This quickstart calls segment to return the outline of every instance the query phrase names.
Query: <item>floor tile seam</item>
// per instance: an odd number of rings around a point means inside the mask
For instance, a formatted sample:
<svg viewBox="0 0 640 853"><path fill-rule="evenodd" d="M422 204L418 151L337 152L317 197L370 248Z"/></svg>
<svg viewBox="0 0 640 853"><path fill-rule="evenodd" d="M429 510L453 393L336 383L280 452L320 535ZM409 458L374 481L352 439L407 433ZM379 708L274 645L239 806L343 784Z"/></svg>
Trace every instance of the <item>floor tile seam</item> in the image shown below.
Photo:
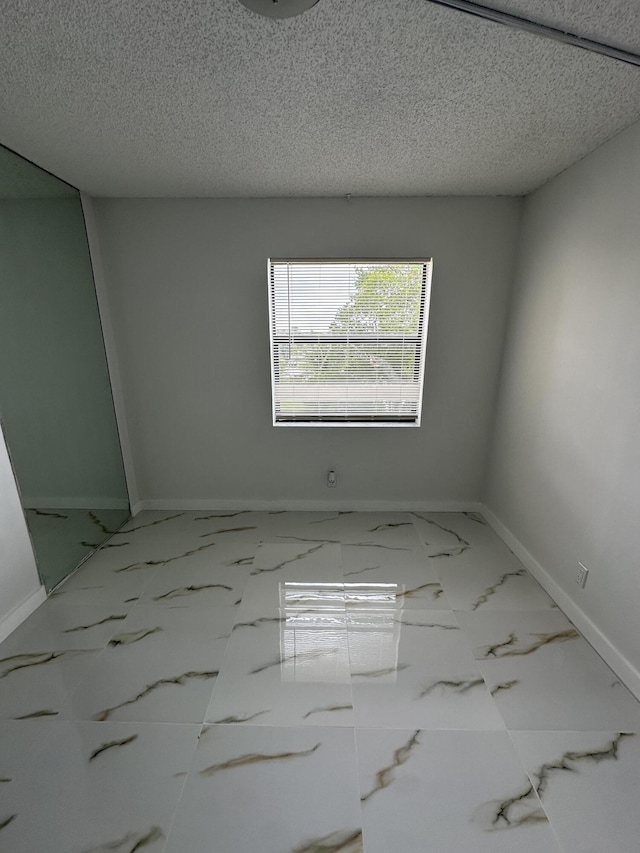
<svg viewBox="0 0 640 853"><path fill-rule="evenodd" d="M8 659L15 658L27 655L40 654L46 655L47 654L66 653L89 654L94 652L98 655L102 654L106 648L106 644L85 648L81 647L58 647L42 649L34 652L25 650L21 651L19 647L13 650L13 654L7 656Z"/></svg>
<svg viewBox="0 0 640 853"><path fill-rule="evenodd" d="M532 609L522 607L513 609L512 611L508 611L501 608L491 607L487 607L481 610L477 608L455 606L451 608L454 612L471 613L471 614L476 613L488 614L504 612L522 613L526 614L542 612L546 613L561 612L560 609L554 606L546 608L541 611L540 608Z"/></svg>
<svg viewBox="0 0 640 853"><path fill-rule="evenodd" d="M358 731L381 731L385 732L394 731L405 734L412 732L419 734L425 733L429 734L437 732L441 734L454 733L458 734L465 733L481 736L504 730L486 729L469 729L415 728L405 727L398 729L380 728L379 726L361 727L356 727L356 745L358 765L360 771L360 755L358 745ZM557 853L570 853L561 843L556 832L555 827L536 791L534 783L523 764L508 731L506 731L518 766L522 769L524 782L531 785L535 798L546 818L549 829L557 847ZM362 792L362 787L360 779L360 773L358 772L358 783Z"/></svg>
<svg viewBox="0 0 640 853"><path fill-rule="evenodd" d="M489 700L489 705L493 707L497 713L497 717L502 723L502 727L498 730L507 730L507 721L498 704L495 699L490 686L484 674L481 670L479 666L476 666L474 675L477 673L482 680L484 685L485 699ZM477 731L477 729L458 728L453 730ZM486 729L486 731L494 731L497 729ZM474 664L477 664L477 660L473 659ZM425 675L429 675L429 673L424 673ZM354 713L355 711L355 703L354 705ZM452 730L450 729L442 729L445 730ZM440 674L436 672L435 675Z"/></svg>
<svg viewBox="0 0 640 853"><path fill-rule="evenodd" d="M88 723L94 724L98 726L115 724L131 726L145 726L149 725L181 727L200 727L213 724L205 720L200 720L200 714L193 720L142 719L135 717L129 719L115 718L110 717L106 720L98 720L93 716L89 716L74 714L67 716L62 716L63 710L62 708L55 720L51 718L51 722Z"/></svg>
<svg viewBox="0 0 640 853"><path fill-rule="evenodd" d="M489 614L497 616L504 614L512 615L514 619L522 614L535 618L536 615L545 616L554 611L549 609L528 610L504 608L496 609L486 610L480 615L477 611L457 609L452 611L460 627L470 646L475 660L479 662L488 663L499 661L513 656L506 655L493 658L483 657L479 657L475 654L475 650L478 646L472 638L471 633L464 625L457 614L468 614L472 617L476 615L484 616ZM579 636L574 639L585 639L583 635L577 629ZM567 619L568 624L575 629L575 626ZM525 657L523 654L516 657ZM542 648L535 650L540 651Z"/></svg>
<svg viewBox="0 0 640 853"><path fill-rule="evenodd" d="M218 631L223 630L213 625L209 626L153 625L154 622L162 622L162 612L164 608L159 607L158 614L153 615L148 619L143 619L139 621L148 623L134 630L140 632L146 630L153 631L157 628L161 630L154 634L155 638L154 642L158 645L164 645L168 642L176 643L191 639L203 643L212 643L219 640L226 640L230 639L230 633L213 635ZM149 643L145 644L145 636L135 642L118 647L121 655L127 650L137 651L141 648L149 650ZM118 648L117 644L113 646L114 639L120 635L129 633L127 629L133 627L130 623L127 627L123 622L123 629L112 635L106 643L106 648ZM210 613L210 608L201 605L197 607L183 607L179 609L185 613ZM233 610L237 608L230 606Z"/></svg>
<svg viewBox="0 0 640 853"><path fill-rule="evenodd" d="M468 660L462 661L460 666L454 660L456 672L464 670L465 665L469 665L468 669L473 669L478 675L482 675L479 668L480 660L473 655L470 645L469 638L465 636L457 637L450 638L451 644L456 643L456 645L442 652L444 654L450 653L452 655L463 655L467 654ZM419 661L415 660L409 663L402 661L398 656L397 666L402 665L402 669L413 668L413 672L419 672L425 675L437 675L442 674L443 666L439 668L437 662L432 662L421 660ZM357 634L358 630L352 630L346 629L347 637L351 634ZM350 651L349 660L350 669L352 664ZM462 632L463 629L457 628L454 630ZM489 661L489 663L495 663L495 661Z"/></svg>
<svg viewBox="0 0 640 853"><path fill-rule="evenodd" d="M194 764L197 750L201 735L205 724L203 722L200 726L200 730L194 744L188 767L182 780L182 784L167 824L164 842L160 853L162 853L167 848L178 810L183 798L188 778Z"/></svg>
<svg viewBox="0 0 640 853"><path fill-rule="evenodd" d="M500 665L504 663L510 663L514 666L518 664L532 664L556 655L564 655L566 651L559 648L559 644L551 644L548 646L542 646L535 651L529 654L516 654L491 657L476 657L475 659L479 664L486 665L495 669ZM591 651L592 647L584 637L581 635L571 639L576 643L571 648L581 648L587 651ZM619 681L618 676L612 672L612 675Z"/></svg>
<svg viewBox="0 0 640 853"><path fill-rule="evenodd" d="M51 723L62 722L70 724L89 724L93 727L99 728L103 726L126 727L138 726L149 727L196 728L201 729L205 723L196 721L172 720L135 720L109 719L105 721L96 720L92 718L66 718L51 719Z"/></svg>
<svg viewBox="0 0 640 853"><path fill-rule="evenodd" d="M348 725L334 726L310 726L294 725L280 726L250 725L215 724L216 728L227 731L231 729L248 729L254 732L258 732L262 735L266 729L271 728L277 731L280 738L280 733L284 733L284 739L291 732L302 735L312 741L322 734L322 739L331 738L334 732L351 732L350 740L353 745L353 759L349 761L352 778L353 787L349 786L353 794L353 818L357 825L353 824L349 827L362 833L363 829L363 823L361 809L358 764L356 755L355 736L353 732L353 726ZM196 771L196 759L195 754L185 780L185 787L190 777L193 777ZM181 803L186 801L183 786L183 792L176 808L172 822L171 830L175 821L175 816ZM171 831L168 833L167 844L171 837ZM210 729L212 724L204 724Z"/></svg>
<svg viewBox="0 0 640 853"><path fill-rule="evenodd" d="M302 732L311 732L319 730L330 732L337 730L354 731L356 727L354 724L348 724L344 723L332 725L325 723L314 725L292 724L288 723L283 725L276 724L272 722L258 723L248 722L248 723L214 722L205 720L202 724L202 732L206 728L208 732L211 728L233 731L247 730L263 731L267 729L272 729L279 732L287 731ZM189 725L199 725L197 724L186 724Z"/></svg>
<svg viewBox="0 0 640 853"><path fill-rule="evenodd" d="M354 725L356 732L371 730L377 730L386 732L393 731L401 732L410 731L439 732L443 734L452 733L484 734L505 732L507 728L503 725L490 728L486 724L480 727L475 727L459 724L451 726L444 726L440 723L432 726L425 725L424 722L419 724L399 726L394 723L386 725L380 723L372 724L360 723L356 721Z"/></svg>
<svg viewBox="0 0 640 853"><path fill-rule="evenodd" d="M364 846L364 813L363 798L364 794L363 787L360 776L360 770L362 765L357 735L357 728L354 721L352 728L352 739L354 751L355 766L354 770L355 774L356 794L358 801L358 812L359 828L361 833L363 848L362 853L366 853Z"/></svg>
<svg viewBox="0 0 640 853"><path fill-rule="evenodd" d="M229 636L226 641L224 649L220 657L220 662L218 668L218 673L213 680L212 690L209 696L204 716L203 725L207 724L206 715L210 704L219 678L224 674L226 675L227 670L225 666L229 660L233 660L233 648L230 649L231 643L237 620L239 617L239 608L230 630ZM246 674L245 678L250 677Z"/></svg>
<svg viewBox="0 0 640 853"><path fill-rule="evenodd" d="M57 716L59 720L66 719L77 719L74 714L70 717L65 717L64 715L68 708L71 709L76 695L84 685L84 684L93 674L94 670L98 665L107 652L106 645L99 653L84 675L79 681L74 688L69 691L62 702L60 703Z"/></svg>
<svg viewBox="0 0 640 853"><path fill-rule="evenodd" d="M537 791L535 781L532 776L528 771L520 755L512 735L512 731L518 730L507 728L507 734L516 758L531 786L535 796L541 808L547 819L549 827L558 847L559 853L570 853L561 842L556 830L555 825L552 821L551 817L548 813L542 800ZM540 730L528 730L526 731L538 731Z"/></svg>
<svg viewBox="0 0 640 853"><path fill-rule="evenodd" d="M586 638L578 631L579 635L576 639L579 640L578 646L584 648L589 653L593 652L597 658L598 662L604 665L613 679L613 684L618 683L634 702L638 712L640 720L640 702L629 689L618 675L601 656ZM496 669L501 662L505 660L509 663L510 658L504 657L495 659L476 659L477 663L482 666L488 666L489 670ZM640 721L637 726L632 728L634 733L640 733ZM544 652L544 648L539 650ZM527 659L531 662L531 658Z"/></svg>
<svg viewBox="0 0 640 853"><path fill-rule="evenodd" d="M583 728L564 726L532 727L531 725L520 728L515 725L509 725L506 729L514 735L524 733L555 734L578 734L585 735L589 734L600 735L616 735L621 734L640 737L640 725L636 726L624 726L594 727L593 725Z"/></svg>
<svg viewBox="0 0 640 853"><path fill-rule="evenodd" d="M88 644L87 647L81 646L70 646L61 644L55 641L57 637L50 637L54 642L49 643L48 641L41 644L32 644L42 646L42 648L31 648L29 635L14 646L8 643L6 649L2 649L2 644L0 644L0 654L4 655L5 650L11 652L6 658L18 657L22 655L45 654L54 654L60 652L81 652L85 653L94 652L103 652L114 635L110 635L107 640L98 644Z"/></svg>
<svg viewBox="0 0 640 853"><path fill-rule="evenodd" d="M420 544L420 549L424 557L425 566L434 572L435 575L440 581L440 577L436 574L434 565L433 567L429 556L427 544L421 536L416 523L417 516L412 513L407 513L411 518L411 523L413 524L413 528Z"/></svg>
<svg viewBox="0 0 640 853"><path fill-rule="evenodd" d="M205 723L176 720L133 720L111 719L104 721L96 720L90 717L72 716L64 717L59 715L54 718L44 719L39 722L43 728L50 726L54 728L61 726L83 726L87 725L98 730L102 727L107 728L155 727L186 728L202 728ZM21 723L28 722L9 717L0 719L0 723L9 722Z"/></svg>

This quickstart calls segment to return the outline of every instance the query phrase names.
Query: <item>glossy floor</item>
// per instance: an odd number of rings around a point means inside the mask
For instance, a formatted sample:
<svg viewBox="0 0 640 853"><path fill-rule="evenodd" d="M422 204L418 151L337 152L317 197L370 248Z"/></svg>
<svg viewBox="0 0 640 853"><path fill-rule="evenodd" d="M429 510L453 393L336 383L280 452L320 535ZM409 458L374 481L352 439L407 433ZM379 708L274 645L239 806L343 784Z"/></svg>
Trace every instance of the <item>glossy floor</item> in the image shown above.
<svg viewBox="0 0 640 853"><path fill-rule="evenodd" d="M141 513L108 542L0 647L0 850L58 853L419 853L637 853L640 834L640 705L479 516L473 514L337 513L173 513Z"/></svg>
<svg viewBox="0 0 640 853"><path fill-rule="evenodd" d="M111 536L114 531L118 530L129 517L129 509L73 509L54 507L56 508L25 508L25 515L36 556L40 577L47 591L51 591L90 554Z"/></svg>

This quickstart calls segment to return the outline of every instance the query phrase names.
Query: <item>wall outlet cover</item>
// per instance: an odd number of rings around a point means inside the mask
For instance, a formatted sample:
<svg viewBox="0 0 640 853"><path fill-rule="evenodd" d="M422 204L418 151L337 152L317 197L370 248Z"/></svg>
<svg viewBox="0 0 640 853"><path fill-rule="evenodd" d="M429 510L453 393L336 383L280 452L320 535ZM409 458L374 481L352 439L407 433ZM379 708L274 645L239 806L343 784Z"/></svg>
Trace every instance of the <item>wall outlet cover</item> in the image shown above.
<svg viewBox="0 0 640 853"><path fill-rule="evenodd" d="M578 568L576 577L576 581L581 588L584 588L586 584L589 571L582 563L578 563Z"/></svg>

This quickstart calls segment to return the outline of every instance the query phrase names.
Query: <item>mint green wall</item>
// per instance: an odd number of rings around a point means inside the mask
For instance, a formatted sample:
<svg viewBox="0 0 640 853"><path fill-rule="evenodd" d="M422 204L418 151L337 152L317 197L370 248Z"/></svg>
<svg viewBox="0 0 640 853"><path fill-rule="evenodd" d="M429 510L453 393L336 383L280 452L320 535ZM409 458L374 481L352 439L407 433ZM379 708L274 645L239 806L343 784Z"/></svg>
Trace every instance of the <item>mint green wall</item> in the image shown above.
<svg viewBox="0 0 640 853"><path fill-rule="evenodd" d="M0 199L0 411L25 506L127 507L127 495L81 206L79 197Z"/></svg>

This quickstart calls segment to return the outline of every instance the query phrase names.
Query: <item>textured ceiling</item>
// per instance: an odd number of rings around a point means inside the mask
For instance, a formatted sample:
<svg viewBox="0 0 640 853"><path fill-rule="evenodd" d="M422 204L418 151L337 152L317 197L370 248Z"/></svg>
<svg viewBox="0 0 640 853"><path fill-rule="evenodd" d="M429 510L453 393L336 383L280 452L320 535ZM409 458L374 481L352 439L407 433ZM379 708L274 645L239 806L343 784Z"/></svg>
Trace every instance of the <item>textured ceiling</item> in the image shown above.
<svg viewBox="0 0 640 853"><path fill-rule="evenodd" d="M247 196L523 194L538 186L640 117L640 69L419 0L323 0L299 17L283 20L261 18L234 0L79 0L69 3L43 0L3 0L0 6L0 141L85 191L98 196ZM640 9L637 0L495 0L494 7L629 49L640 50Z"/></svg>
<svg viewBox="0 0 640 853"><path fill-rule="evenodd" d="M575 0L485 0L485 5L574 34L640 54L640 2L636 0Z"/></svg>

